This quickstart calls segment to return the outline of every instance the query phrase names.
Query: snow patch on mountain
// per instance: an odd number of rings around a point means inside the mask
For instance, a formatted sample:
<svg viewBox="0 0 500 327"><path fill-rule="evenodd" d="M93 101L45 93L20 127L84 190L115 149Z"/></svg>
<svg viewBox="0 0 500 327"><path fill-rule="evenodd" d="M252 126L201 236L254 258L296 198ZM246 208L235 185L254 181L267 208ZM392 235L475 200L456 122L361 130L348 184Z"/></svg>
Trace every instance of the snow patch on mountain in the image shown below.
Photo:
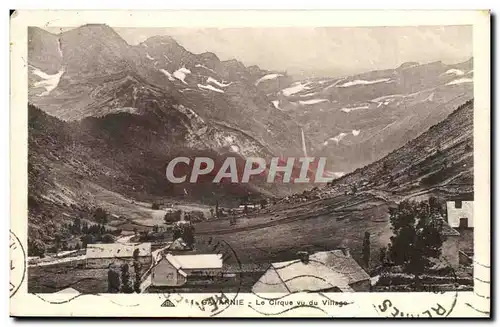
<svg viewBox="0 0 500 327"><path fill-rule="evenodd" d="M345 173L343 172L339 172L325 171L324 174L325 177L334 178L339 178L345 175Z"/></svg>
<svg viewBox="0 0 500 327"><path fill-rule="evenodd" d="M460 78L455 80L454 80L446 84L447 85L453 85L467 83L473 83L473 79L471 78Z"/></svg>
<svg viewBox="0 0 500 327"><path fill-rule="evenodd" d="M313 99L309 100L299 101L300 104L305 105L317 104L318 103L327 102L330 100L326 99Z"/></svg>
<svg viewBox="0 0 500 327"><path fill-rule="evenodd" d="M352 130L352 135L354 136L358 136L360 134L361 130Z"/></svg>
<svg viewBox="0 0 500 327"><path fill-rule="evenodd" d="M275 100L271 101L275 108L279 110L282 110L283 111L283 109L281 109L279 105L280 103L280 101L278 100Z"/></svg>
<svg viewBox="0 0 500 327"><path fill-rule="evenodd" d="M324 80L316 81L316 83L321 84L329 83L332 82L332 79L326 79Z"/></svg>
<svg viewBox="0 0 500 327"><path fill-rule="evenodd" d="M153 60L155 59L148 54L150 53L146 53L146 55L147 59L152 60Z"/></svg>
<svg viewBox="0 0 500 327"><path fill-rule="evenodd" d="M261 82L267 80L275 79L279 77L279 76L283 76L282 74L274 73L272 74L268 74L258 79L255 83L255 85L257 85Z"/></svg>
<svg viewBox="0 0 500 327"><path fill-rule="evenodd" d="M184 83L184 84L188 84L185 81L186 76L192 72L184 66L181 68L180 68L173 73L173 76Z"/></svg>
<svg viewBox="0 0 500 327"><path fill-rule="evenodd" d="M402 70L406 70L411 68L419 66L421 64L415 63L413 64L411 64L403 67Z"/></svg>
<svg viewBox="0 0 500 327"><path fill-rule="evenodd" d="M165 59L169 62L173 62L165 55L163 55Z"/></svg>
<svg viewBox="0 0 500 327"><path fill-rule="evenodd" d="M210 68L205 66L205 65L200 64L196 64L195 67L202 68L203 68L212 72L217 73L212 69Z"/></svg>
<svg viewBox="0 0 500 327"><path fill-rule="evenodd" d="M391 82L390 78L382 78L384 79L370 80L355 80L347 82L337 86L338 87L347 87L359 85L367 85L385 82L387 83Z"/></svg>
<svg viewBox="0 0 500 327"><path fill-rule="evenodd" d="M175 81L175 80L171 73L164 69L160 69L161 72L167 76L170 81Z"/></svg>
<svg viewBox="0 0 500 327"><path fill-rule="evenodd" d="M215 87L211 85L207 85L197 84L198 88L203 89L214 91L220 93L224 93L224 91Z"/></svg>
<svg viewBox="0 0 500 327"><path fill-rule="evenodd" d="M345 80L345 78L340 78L342 79L337 80L330 85L324 88L324 91L328 90L329 88L336 87L340 82Z"/></svg>
<svg viewBox="0 0 500 327"><path fill-rule="evenodd" d="M352 111L367 109L371 108L367 105L364 106L353 107L347 108L343 108L339 110L346 113L348 113Z"/></svg>
<svg viewBox="0 0 500 327"><path fill-rule="evenodd" d="M410 96L412 95L395 94L391 94L391 95L382 96L371 100L371 102L377 102L375 103L383 102L385 100L393 100L394 98L398 98L403 97Z"/></svg>
<svg viewBox="0 0 500 327"><path fill-rule="evenodd" d="M454 74L455 75L460 76L464 75L464 72L462 70L456 69L450 69L448 70L444 73L442 75Z"/></svg>
<svg viewBox="0 0 500 327"><path fill-rule="evenodd" d="M215 79L211 77L208 77L207 79L207 83L213 83L220 87L226 87L232 84L231 82L227 84L225 84L222 82L220 82Z"/></svg>
<svg viewBox="0 0 500 327"><path fill-rule="evenodd" d="M46 90L37 96L45 96L47 95L58 86L61 77L64 73L64 68L59 71L58 73L51 75L44 72L36 68L34 68L32 72L39 77L43 79L42 80L34 83L35 88L36 87L44 87L45 89Z"/></svg>
<svg viewBox="0 0 500 327"><path fill-rule="evenodd" d="M137 115L139 114L139 110L138 108L130 107L119 107L121 108L116 108L112 109L110 113L119 113L123 112Z"/></svg>
<svg viewBox="0 0 500 327"><path fill-rule="evenodd" d="M283 95L288 96L298 93L302 91L310 89L310 88L308 85L312 83L308 82L301 84L303 83L297 82L299 83L295 83L290 87L286 88L282 90Z"/></svg>
<svg viewBox="0 0 500 327"><path fill-rule="evenodd" d="M299 95L299 97L307 97L312 96L317 94L317 92L313 92L311 93L307 93Z"/></svg>
<svg viewBox="0 0 500 327"><path fill-rule="evenodd" d="M333 141L338 145L340 141L348 135L347 133L341 132L341 133L334 137L332 137L325 141L323 144L325 146L329 144L329 141ZM354 134L354 131L353 132Z"/></svg>

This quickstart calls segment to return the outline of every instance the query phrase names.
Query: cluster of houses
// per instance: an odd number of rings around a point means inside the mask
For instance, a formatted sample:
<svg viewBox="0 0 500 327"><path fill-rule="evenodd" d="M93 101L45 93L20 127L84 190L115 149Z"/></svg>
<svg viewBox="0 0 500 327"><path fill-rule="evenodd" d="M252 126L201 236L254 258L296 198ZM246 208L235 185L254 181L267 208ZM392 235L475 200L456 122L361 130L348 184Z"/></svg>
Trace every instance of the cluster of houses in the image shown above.
<svg viewBox="0 0 500 327"><path fill-rule="evenodd" d="M235 278L241 268L231 270L224 265L222 254L185 254L181 252L189 253L188 246L180 239L178 239L159 251L151 251L151 243L125 244L89 244L87 250L86 267L91 268L106 268L116 264L125 263L132 264L133 260L140 260L141 264L150 265L147 273L152 287L157 288L181 287L202 280L217 282L218 278ZM300 252L295 260L258 265L257 271L262 275L251 289L255 292L286 292L309 291L349 292L358 291L369 291L370 283L370 277L357 263L351 256L347 248L309 254L305 252ZM257 269L253 266L251 270Z"/></svg>
<svg viewBox="0 0 500 327"><path fill-rule="evenodd" d="M207 280L213 281L219 278L235 277L237 271L227 271L221 254L194 254L180 237L165 247L155 251L151 250L151 243L137 243L91 244L87 245L86 264L87 268L106 268L118 261L132 263L135 259L150 267L147 272L151 286L158 288L167 287L181 287L194 281ZM296 259L280 262L275 262L260 267L260 276L252 287L252 291L262 293L271 292L290 293L304 291L313 292L317 291L328 292L365 292L370 290L370 277L350 254L348 248L339 248L334 250L313 253L299 252ZM447 200L447 215L434 218L441 221L441 233L446 236L442 248L442 256L450 266L454 267L471 262L473 253L473 195Z"/></svg>
<svg viewBox="0 0 500 327"><path fill-rule="evenodd" d="M132 264L136 256L141 264L146 265L151 264L151 243L126 244L124 243L112 243L110 244L87 244L86 259L85 266L90 269L105 268L115 264L126 263Z"/></svg>
<svg viewBox="0 0 500 327"><path fill-rule="evenodd" d="M370 277L357 263L350 255L348 250L344 249L329 251L310 254L306 253L299 253L298 259L282 262L278 262L266 265L261 272L261 276L252 287L253 292L267 293L271 292L290 293L300 291L332 291L342 292L369 291L370 285ZM235 278L236 274L225 269L221 254L173 255L167 252L161 256L151 273L151 285L156 288L167 287L181 287L194 281L205 280L216 282L218 278Z"/></svg>
<svg viewBox="0 0 500 327"><path fill-rule="evenodd" d="M324 190L321 190L316 187L310 190L306 190L301 193L294 194L283 198L283 199L278 200L277 203L284 204L290 204L301 203L313 200L317 200L323 198L323 196Z"/></svg>

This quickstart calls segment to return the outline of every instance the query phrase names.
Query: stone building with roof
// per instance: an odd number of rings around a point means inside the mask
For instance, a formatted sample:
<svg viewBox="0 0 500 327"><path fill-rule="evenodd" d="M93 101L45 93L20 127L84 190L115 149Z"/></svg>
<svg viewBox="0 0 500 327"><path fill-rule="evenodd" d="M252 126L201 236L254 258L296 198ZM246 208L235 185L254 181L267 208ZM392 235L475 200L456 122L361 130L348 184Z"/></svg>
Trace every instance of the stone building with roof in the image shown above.
<svg viewBox="0 0 500 327"><path fill-rule="evenodd" d="M441 249L441 257L440 259L450 266L454 268L458 267L460 263L459 257L460 245L460 233L449 225L443 218L439 216L434 218L440 222L440 232L444 239Z"/></svg>
<svg viewBox="0 0 500 327"><path fill-rule="evenodd" d="M111 265L120 265L123 263L132 263L134 258L134 252L138 250L139 262L144 265L150 265L152 261L151 247L151 243L136 243L132 244L120 243L114 243L110 244L88 244L86 251L86 268L107 268Z"/></svg>
<svg viewBox="0 0 500 327"><path fill-rule="evenodd" d="M191 250L191 249L182 238L178 238L172 242L167 248L166 250L171 251L187 251Z"/></svg>
<svg viewBox="0 0 500 327"><path fill-rule="evenodd" d="M184 285L190 280L195 279L213 279L213 276L218 276L222 274L223 260L221 254L206 254L184 255L173 255L169 253L161 257L153 268L151 274L151 285L160 287L164 286L177 287Z"/></svg>
<svg viewBox="0 0 500 327"><path fill-rule="evenodd" d="M350 255L348 249L340 249L331 251L317 252L313 254L303 253L299 254L299 259L289 261L272 263L251 289L253 293L275 293L314 292L368 292L370 289L370 277L354 259Z"/></svg>

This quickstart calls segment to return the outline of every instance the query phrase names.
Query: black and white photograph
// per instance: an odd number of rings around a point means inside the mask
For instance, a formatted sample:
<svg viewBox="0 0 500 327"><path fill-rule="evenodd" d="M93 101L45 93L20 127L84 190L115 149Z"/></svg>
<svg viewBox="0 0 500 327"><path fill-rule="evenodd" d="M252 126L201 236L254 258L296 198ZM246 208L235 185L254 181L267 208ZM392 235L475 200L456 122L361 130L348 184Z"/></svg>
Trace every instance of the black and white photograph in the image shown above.
<svg viewBox="0 0 500 327"><path fill-rule="evenodd" d="M476 242L489 242L489 234L479 241L473 230L490 217L477 217L477 148L476 55L473 24L353 26L185 27L143 27L103 22L68 26L55 23L27 27L27 168L27 219L26 243L20 238L25 256L25 292L41 298L50 293L65 299L110 294L127 296L157 294L165 308L179 305L167 294L223 294L218 305L242 305L262 314L257 302L248 303L237 295L251 294L285 310L288 303L294 309L308 303L285 301L297 294L318 294L328 304L340 307L358 305L345 299L358 293L380 293L369 309L403 317L426 316L426 312L393 312L397 305L383 294L447 295L454 307L460 293L476 294L478 283L486 283L476 269L489 269L489 263L478 259ZM448 316L452 310L439 303L427 315Z"/></svg>

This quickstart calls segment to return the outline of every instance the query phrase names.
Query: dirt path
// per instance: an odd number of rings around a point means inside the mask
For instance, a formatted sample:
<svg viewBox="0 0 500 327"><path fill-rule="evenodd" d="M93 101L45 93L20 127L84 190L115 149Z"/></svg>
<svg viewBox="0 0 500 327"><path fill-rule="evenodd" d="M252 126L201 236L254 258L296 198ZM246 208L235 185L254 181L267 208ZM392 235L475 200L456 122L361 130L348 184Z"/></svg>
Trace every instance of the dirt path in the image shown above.
<svg viewBox="0 0 500 327"><path fill-rule="evenodd" d="M53 265L61 263L76 261L80 260L84 260L86 259L86 255L79 255L81 256L69 257L63 258L51 260L52 261L47 261L38 263L28 264L29 267L40 266L46 266Z"/></svg>

